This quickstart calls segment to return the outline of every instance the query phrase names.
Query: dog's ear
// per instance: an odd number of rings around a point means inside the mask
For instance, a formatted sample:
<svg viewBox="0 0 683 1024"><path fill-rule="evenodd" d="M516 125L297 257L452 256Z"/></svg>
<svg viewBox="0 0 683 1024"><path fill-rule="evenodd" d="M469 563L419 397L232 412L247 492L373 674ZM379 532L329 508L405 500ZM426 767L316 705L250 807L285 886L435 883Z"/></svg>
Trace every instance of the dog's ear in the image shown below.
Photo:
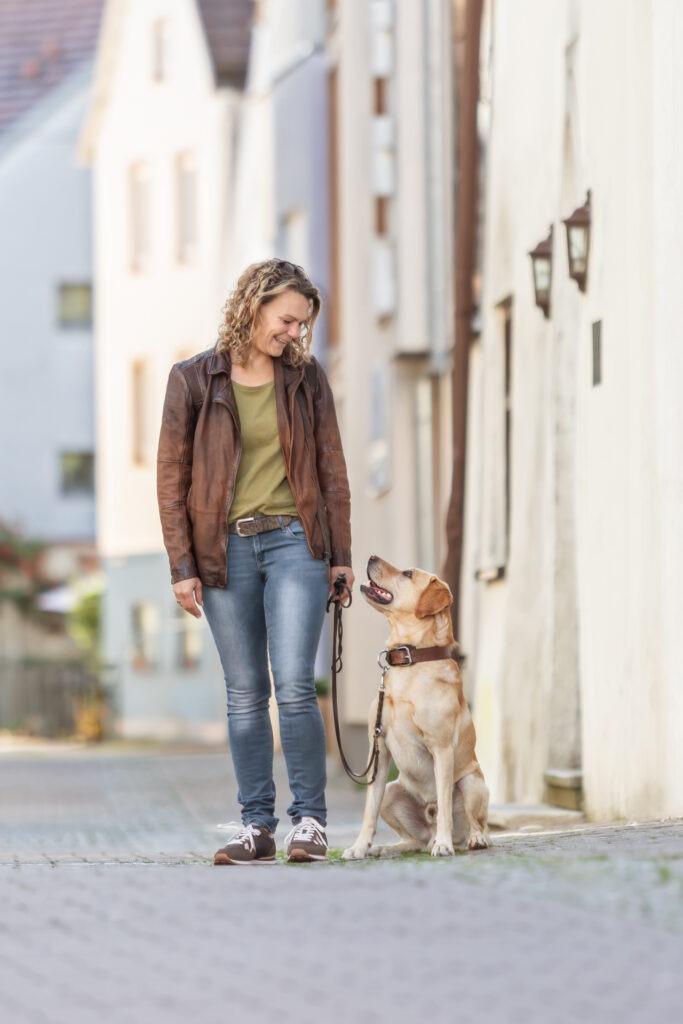
<svg viewBox="0 0 683 1024"><path fill-rule="evenodd" d="M436 577L432 577L428 585L420 596L415 612L416 618L424 618L436 615L450 606L453 600L451 592L448 586Z"/></svg>

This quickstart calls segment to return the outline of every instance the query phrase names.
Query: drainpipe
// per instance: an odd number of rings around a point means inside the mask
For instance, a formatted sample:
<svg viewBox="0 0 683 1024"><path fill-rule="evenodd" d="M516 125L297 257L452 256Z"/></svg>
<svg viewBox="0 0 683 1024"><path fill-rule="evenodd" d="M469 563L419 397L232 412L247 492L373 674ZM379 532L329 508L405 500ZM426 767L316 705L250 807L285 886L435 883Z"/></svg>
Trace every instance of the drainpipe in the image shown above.
<svg viewBox="0 0 683 1024"><path fill-rule="evenodd" d="M455 261L455 334L452 391L453 470L451 495L446 520L447 553L443 574L455 597L452 612L454 634L458 638L460 623L460 588L464 525L465 476L469 353L472 334L471 326L473 311L472 281L476 265L476 247L478 208L478 155L477 110L479 94L479 52L483 0L464 0L464 4L455 0L456 35L464 49L461 62L457 60L456 112L457 122L456 252Z"/></svg>

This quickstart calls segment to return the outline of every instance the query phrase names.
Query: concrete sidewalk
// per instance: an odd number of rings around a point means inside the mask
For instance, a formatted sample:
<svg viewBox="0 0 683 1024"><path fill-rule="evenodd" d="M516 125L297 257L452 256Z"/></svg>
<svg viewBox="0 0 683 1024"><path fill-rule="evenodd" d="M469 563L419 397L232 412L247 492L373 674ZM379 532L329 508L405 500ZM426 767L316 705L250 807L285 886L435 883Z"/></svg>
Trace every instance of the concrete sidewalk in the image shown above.
<svg viewBox="0 0 683 1024"><path fill-rule="evenodd" d="M213 868L212 852L224 837L215 825L238 815L226 753L61 748L0 754L0 1003L6 1024L105 1022L258 1022L427 1021L528 1022L680 1022L683 993L683 821L621 825L495 834L492 850L437 860L425 857L388 861L249 868ZM329 790L331 843L340 848L355 837L365 795L336 771ZM553 822L535 808L521 818L521 828L541 829ZM288 795L278 762L282 811Z"/></svg>

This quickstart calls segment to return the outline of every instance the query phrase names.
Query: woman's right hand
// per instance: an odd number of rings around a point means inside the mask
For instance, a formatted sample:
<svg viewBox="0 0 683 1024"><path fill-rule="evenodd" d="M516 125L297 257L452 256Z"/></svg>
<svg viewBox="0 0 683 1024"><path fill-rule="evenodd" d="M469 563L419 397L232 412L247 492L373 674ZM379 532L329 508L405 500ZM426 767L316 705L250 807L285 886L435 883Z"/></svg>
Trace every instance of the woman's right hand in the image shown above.
<svg viewBox="0 0 683 1024"><path fill-rule="evenodd" d="M202 593L202 584L200 578L192 578L180 581L172 585L177 604L185 611L197 618L201 618L201 614L200 608L203 604Z"/></svg>

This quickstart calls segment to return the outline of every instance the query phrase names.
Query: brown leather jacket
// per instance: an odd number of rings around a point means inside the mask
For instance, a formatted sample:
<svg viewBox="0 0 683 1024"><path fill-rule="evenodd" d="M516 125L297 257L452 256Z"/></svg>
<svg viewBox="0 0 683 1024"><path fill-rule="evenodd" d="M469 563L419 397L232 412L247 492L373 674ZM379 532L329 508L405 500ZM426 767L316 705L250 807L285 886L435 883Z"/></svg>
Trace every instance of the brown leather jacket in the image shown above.
<svg viewBox="0 0 683 1024"><path fill-rule="evenodd" d="M227 583L227 525L241 450L238 412L231 383L231 364L228 352L210 349L173 366L169 376L163 412L158 451L157 492L164 542L169 557L172 583L198 576L205 585L224 588ZM275 359L275 389L278 427L289 482L311 553L331 565L351 565L350 493L332 393L323 370L314 358L309 365L295 368Z"/></svg>

